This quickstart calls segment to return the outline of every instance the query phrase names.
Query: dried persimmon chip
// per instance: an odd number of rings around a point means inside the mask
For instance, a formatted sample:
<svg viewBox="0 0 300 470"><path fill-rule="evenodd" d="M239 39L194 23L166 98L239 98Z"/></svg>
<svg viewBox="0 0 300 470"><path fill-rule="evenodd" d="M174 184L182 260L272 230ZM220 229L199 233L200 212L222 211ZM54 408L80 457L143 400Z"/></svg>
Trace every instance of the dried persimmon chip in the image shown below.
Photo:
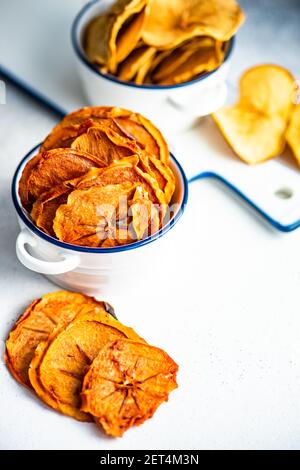
<svg viewBox="0 0 300 470"><path fill-rule="evenodd" d="M151 418L156 410L163 402L168 400L169 393L177 387L176 378L178 366L163 350L149 345L123 339L118 339L113 344L109 344L101 350L93 362L84 378L81 396L82 400L81 410L92 415L97 423L101 426L107 434L117 437L122 436L124 432L134 425L138 425Z"/></svg>
<svg viewBox="0 0 300 470"><path fill-rule="evenodd" d="M99 247L106 238L113 238L123 243L130 242L130 234L126 232L119 233L118 228L119 220L124 218L120 213L121 208L127 221L128 201L133 197L137 184L127 183L120 184L103 186L97 186L84 190L76 190L71 193L68 198L67 204L62 205L57 209L55 218L53 224L54 231L58 239L68 243L84 246Z"/></svg>
<svg viewBox="0 0 300 470"><path fill-rule="evenodd" d="M6 362L9 369L13 376L21 383L25 385L30 386L28 375L29 364L33 357L36 348L40 341L46 340L57 325L70 322L81 311L87 308L92 310L96 308L103 311L107 316L104 310L104 304L81 294L64 291L60 291L44 295L41 299L33 301L16 323L11 331L6 343Z"/></svg>
<svg viewBox="0 0 300 470"><path fill-rule="evenodd" d="M109 128L101 127L91 127L83 134L74 140L71 146L74 149L94 155L98 159L102 162L102 166L106 166L115 161L130 155L140 150L134 141L126 138L118 134Z"/></svg>
<svg viewBox="0 0 300 470"><path fill-rule="evenodd" d="M94 312L80 315L65 327L56 329L47 341L41 342L38 346L29 368L29 378L36 393L46 404L58 411L82 421L91 421L90 414L80 411L81 402L80 397L83 378L89 366L103 347L119 338L132 338L138 341L143 341L133 330L124 326L119 322L110 317L108 321L101 313Z"/></svg>
<svg viewBox="0 0 300 470"><path fill-rule="evenodd" d="M23 207L30 209L34 201L43 193L67 180L75 178L85 174L90 168L100 166L101 162L97 157L74 149L55 149L40 153L28 161L22 173L19 183L19 194Z"/></svg>
<svg viewBox="0 0 300 470"><path fill-rule="evenodd" d="M112 119L119 129L120 134L134 140L149 153L155 156L165 163L169 164L169 151L167 143L161 133L153 123L140 114L124 109L116 107L87 107L71 113L64 117L61 123L62 126L73 124L78 124L82 123L88 119L95 121L100 120L102 124L104 119Z"/></svg>
<svg viewBox="0 0 300 470"><path fill-rule="evenodd" d="M37 227L44 231L47 234L51 236L55 236L53 229L53 221L57 210L59 206L66 203L69 192L70 194L70 189L66 186L59 186L61 187L56 187L47 192L43 193L34 203L31 210L30 214Z"/></svg>

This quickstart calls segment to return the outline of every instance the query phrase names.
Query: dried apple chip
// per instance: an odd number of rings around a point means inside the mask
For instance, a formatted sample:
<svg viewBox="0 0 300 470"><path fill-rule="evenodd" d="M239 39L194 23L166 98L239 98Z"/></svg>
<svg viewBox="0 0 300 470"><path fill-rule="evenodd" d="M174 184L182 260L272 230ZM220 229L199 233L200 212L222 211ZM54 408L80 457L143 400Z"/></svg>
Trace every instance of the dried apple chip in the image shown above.
<svg viewBox="0 0 300 470"><path fill-rule="evenodd" d="M88 25L85 32L84 43L84 48L88 58L91 62L97 64L102 65L107 63L109 58L109 52L108 45L112 27L115 21L115 16L108 12L108 13L98 16L91 21Z"/></svg>
<svg viewBox="0 0 300 470"><path fill-rule="evenodd" d="M284 134L286 127L285 122L277 116L271 117L260 115L255 111L240 105L235 105L222 109L214 114L214 119L228 143L239 157L247 163L252 164L258 163L278 155L283 151L285 144Z"/></svg>
<svg viewBox="0 0 300 470"><path fill-rule="evenodd" d="M294 80L289 72L281 67L273 65L261 65L250 69L243 75L240 81L240 98L237 104L225 107L213 114L213 118L227 141L239 157L246 162L252 164L261 162L280 154L285 146L285 133L293 106L291 95Z"/></svg>
<svg viewBox="0 0 300 470"><path fill-rule="evenodd" d="M154 56L156 51L155 49L147 46L142 46L132 51L130 55L121 63L118 69L118 77L122 80L127 81L131 81L136 76L140 69L144 64L148 64Z"/></svg>
<svg viewBox="0 0 300 470"><path fill-rule="evenodd" d="M118 61L118 55L121 60L132 51L140 39L146 15L146 8L147 0L118 0L111 9L110 12L115 15L115 20L112 26L109 38L108 45L109 54L107 64L108 70L112 73L116 72ZM129 30L125 27L130 25L130 22L133 22L132 28Z"/></svg>
<svg viewBox="0 0 300 470"><path fill-rule="evenodd" d="M47 341L41 342L36 349L34 357L31 362L29 372L30 383L39 397L47 404L54 409L81 421L91 421L90 415L80 410L81 403L80 394L85 373L94 359L103 347L119 338L131 338L137 341L144 341L131 329L126 327L119 322L110 318L107 322L101 313L84 314L78 317L66 327L56 329Z"/></svg>
<svg viewBox="0 0 300 470"><path fill-rule="evenodd" d="M221 41L227 41L234 35L244 20L244 15L236 0L151 0L149 11L144 27L142 37L143 41L148 45L163 49L173 48L179 44L195 36L210 36Z"/></svg>
<svg viewBox="0 0 300 470"><path fill-rule="evenodd" d="M128 56L132 51L138 43L142 33L142 29L146 18L147 8L144 6L143 10L135 14L125 23L119 31L117 36L116 45L116 60L118 64L128 57Z"/></svg>
<svg viewBox="0 0 300 470"><path fill-rule="evenodd" d="M180 64L176 67L168 74L168 69L163 71L165 72L156 75L155 81L161 85L171 85L189 81L201 74L205 72L209 72L219 67L223 60L219 55L219 58L214 44L212 47L202 48L193 52L185 54L185 61ZM160 66L163 67L163 62Z"/></svg>
<svg viewBox="0 0 300 470"><path fill-rule="evenodd" d="M87 172L90 168L99 166L103 163L97 157L74 149L54 149L49 151L40 153L28 161L22 173L19 184L19 194L23 207L30 209L34 201L43 193L49 190L54 186L58 185L64 181L81 176Z"/></svg>
<svg viewBox="0 0 300 470"><path fill-rule="evenodd" d="M174 49L161 52L157 57L153 65L153 70L151 76L154 82L158 82L173 74L177 68L183 65L190 58L193 53L203 49L211 48L215 48L215 40L211 38L203 37L197 37L184 43Z"/></svg>
<svg viewBox="0 0 300 470"><path fill-rule="evenodd" d="M272 64L261 64L247 70L242 76L240 80L240 103L254 109L259 113L266 115L279 115L284 121L288 120L293 108L292 93L295 79L291 73L286 69L280 66Z"/></svg>
<svg viewBox="0 0 300 470"><path fill-rule="evenodd" d="M114 73L118 63L126 58L135 47L141 37L142 31L146 16L147 10L146 5L148 0L118 0L107 12L93 19L88 25L85 32L84 42L84 46L88 59L93 63L101 65L107 65L109 71Z"/></svg>
<svg viewBox="0 0 300 470"><path fill-rule="evenodd" d="M300 105L297 105L294 110L287 130L286 135L287 143L288 143L296 158L299 164L300 164Z"/></svg>
<svg viewBox="0 0 300 470"><path fill-rule="evenodd" d="M176 378L178 366L163 350L149 345L123 339L118 339L113 344L109 344L99 352L85 376L81 395L82 399L82 411L90 413L107 434L117 437L122 436L124 432L133 426L141 424L146 420L152 417L156 410L163 402L168 400L169 393L177 387Z"/></svg>
<svg viewBox="0 0 300 470"><path fill-rule="evenodd" d="M78 313L83 311L96 309L103 312L107 317L108 315L104 302L99 302L94 299L81 294L64 291L60 291L45 295L41 298L32 302L25 312L18 320L11 331L9 337L6 342L6 352L5 357L8 368L17 381L26 386L30 386L28 374L29 365L34 355L35 350L40 341L47 339L57 325L68 323L73 320Z"/></svg>

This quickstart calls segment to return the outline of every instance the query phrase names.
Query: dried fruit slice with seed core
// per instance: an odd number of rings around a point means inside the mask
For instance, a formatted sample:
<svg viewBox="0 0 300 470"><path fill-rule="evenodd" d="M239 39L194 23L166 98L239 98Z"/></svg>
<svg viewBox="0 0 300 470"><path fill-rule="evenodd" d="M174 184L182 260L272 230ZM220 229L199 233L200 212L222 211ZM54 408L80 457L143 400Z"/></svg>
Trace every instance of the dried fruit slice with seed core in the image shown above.
<svg viewBox="0 0 300 470"><path fill-rule="evenodd" d="M29 364L33 357L36 348L40 341L46 340L54 329L61 323L65 324L73 320L79 312L96 309L102 310L107 317L107 315L104 304L82 294L63 291L48 294L39 299L34 301L16 323L9 336L6 342L6 362L9 369L12 374L18 381L24 385L30 386L28 375Z"/></svg>
<svg viewBox="0 0 300 470"><path fill-rule="evenodd" d="M92 415L97 423L101 425L107 434L117 437L122 436L125 431L134 425L138 425L151 418L160 404L168 400L169 393L177 387L176 378L178 366L165 352L158 348L124 339L120 339L104 347L95 359L84 378L82 392L82 410Z"/></svg>

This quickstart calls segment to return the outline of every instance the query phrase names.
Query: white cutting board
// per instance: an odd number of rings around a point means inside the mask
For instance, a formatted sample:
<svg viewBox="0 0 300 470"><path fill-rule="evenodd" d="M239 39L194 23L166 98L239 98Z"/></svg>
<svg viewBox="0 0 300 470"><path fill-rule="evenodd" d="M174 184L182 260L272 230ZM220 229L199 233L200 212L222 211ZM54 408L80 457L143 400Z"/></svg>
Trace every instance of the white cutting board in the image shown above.
<svg viewBox="0 0 300 470"><path fill-rule="evenodd" d="M20 82L33 94L37 95L58 109L68 112L88 104L82 93L79 79L77 75L70 37L71 24L76 14L87 2L83 0L1 0L0 7L0 67L16 81ZM189 178L201 173L208 177L218 177L233 188L263 215L271 224L280 230L287 231L294 229L300 224L300 173L291 157L277 159L254 167L250 167L239 161L228 146L211 120L207 118L202 120L195 128L186 132L168 136L177 157L184 167ZM282 190L290 193L291 197L284 199L275 194Z"/></svg>

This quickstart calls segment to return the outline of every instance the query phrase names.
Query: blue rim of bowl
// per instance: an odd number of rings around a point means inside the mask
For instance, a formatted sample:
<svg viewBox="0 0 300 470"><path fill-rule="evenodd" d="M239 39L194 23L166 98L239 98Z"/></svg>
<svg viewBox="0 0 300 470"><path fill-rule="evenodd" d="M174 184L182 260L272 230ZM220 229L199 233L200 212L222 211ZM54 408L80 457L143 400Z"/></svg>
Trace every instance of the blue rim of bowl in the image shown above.
<svg viewBox="0 0 300 470"><path fill-rule="evenodd" d="M174 227L183 214L188 198L188 180L182 167L172 153L170 153L171 160L173 161L178 169L182 179L183 191L183 198L179 210L171 220L153 235L137 242L126 245L109 248L94 248L77 246L72 244L65 243L60 241L55 238L48 235L37 227L30 219L25 210L21 206L18 200L17 191L17 185L20 171L28 157L36 151L37 151L41 144L38 144L28 152L18 165L13 177L11 189L11 192L13 203L18 215L28 228L38 236L50 243L60 248L77 252L92 253L112 253L128 251L147 245L166 234L170 229Z"/></svg>
<svg viewBox="0 0 300 470"><path fill-rule="evenodd" d="M187 82L181 83L174 85L162 85L142 84L142 85L126 81L121 80L111 75L102 73L98 70L87 60L86 56L82 52L77 40L77 31L79 23L83 15L92 7L97 3L101 3L101 0L93 0L82 8L76 16L72 24L71 31L71 40L73 48L77 56L80 60L83 63L92 71L97 75L102 77L108 80L119 84L124 86L141 89L156 90L167 90L185 87L190 86L196 83L201 81L217 72L220 68L228 60L232 53L235 42L235 37L232 37L228 42L228 46L223 63L219 67L212 71L204 74L193 80Z"/></svg>

